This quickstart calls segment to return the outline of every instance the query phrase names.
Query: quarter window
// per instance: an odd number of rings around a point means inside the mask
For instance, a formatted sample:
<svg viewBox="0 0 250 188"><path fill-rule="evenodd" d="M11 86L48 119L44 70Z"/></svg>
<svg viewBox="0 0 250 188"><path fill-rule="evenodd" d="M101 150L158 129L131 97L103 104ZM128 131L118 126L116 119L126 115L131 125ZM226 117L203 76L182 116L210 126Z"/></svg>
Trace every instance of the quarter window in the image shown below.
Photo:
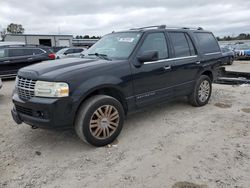
<svg viewBox="0 0 250 188"><path fill-rule="evenodd" d="M209 33L205 33L205 32L203 33L195 33L195 37L197 41L198 42L202 52L206 54L209 53L211 53L220 52L220 48L218 44L218 43L213 35L214 34Z"/></svg>
<svg viewBox="0 0 250 188"><path fill-rule="evenodd" d="M178 32L170 32L170 37L172 41L174 50L175 52L175 57L183 57L188 56L195 55L195 50L190 38L189 37L189 36L184 33ZM188 41L189 39L189 43Z"/></svg>
<svg viewBox="0 0 250 188"><path fill-rule="evenodd" d="M168 52L166 40L165 35L162 33L150 33L152 34L148 34L141 47L139 53L140 55L145 52L150 51L158 51L159 57L159 59L163 59L168 57Z"/></svg>

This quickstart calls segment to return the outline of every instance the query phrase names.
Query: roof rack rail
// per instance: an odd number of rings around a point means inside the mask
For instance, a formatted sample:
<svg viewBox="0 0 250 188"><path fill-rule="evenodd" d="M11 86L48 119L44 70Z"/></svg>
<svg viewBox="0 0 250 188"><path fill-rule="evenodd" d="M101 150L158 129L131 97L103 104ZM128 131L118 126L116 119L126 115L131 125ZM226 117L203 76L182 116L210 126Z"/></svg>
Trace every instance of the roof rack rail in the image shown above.
<svg viewBox="0 0 250 188"><path fill-rule="evenodd" d="M203 30L203 28L201 27L196 27L198 28L194 27L183 27L180 29L188 29L199 30Z"/></svg>
<svg viewBox="0 0 250 188"><path fill-rule="evenodd" d="M151 26L136 28L132 28L129 30L140 30L153 28L160 29L165 29L166 27L166 25L154 25L156 26Z"/></svg>
<svg viewBox="0 0 250 188"><path fill-rule="evenodd" d="M156 25L154 26L149 26L145 27L135 28L129 29L132 30L140 30L153 28L160 29L167 29L165 28L170 29L188 29L199 30L203 30L203 28L201 27L183 27L171 26L167 27L166 25Z"/></svg>

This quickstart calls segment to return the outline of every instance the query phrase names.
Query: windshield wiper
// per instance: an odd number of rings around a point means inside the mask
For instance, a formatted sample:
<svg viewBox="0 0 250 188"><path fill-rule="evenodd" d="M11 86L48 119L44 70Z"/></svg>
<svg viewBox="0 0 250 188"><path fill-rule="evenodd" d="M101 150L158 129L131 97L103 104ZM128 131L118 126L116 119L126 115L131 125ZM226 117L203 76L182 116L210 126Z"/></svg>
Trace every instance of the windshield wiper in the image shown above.
<svg viewBox="0 0 250 188"><path fill-rule="evenodd" d="M112 60L109 58L107 58L109 57L105 54L96 53L87 54L90 56L96 56L102 59L108 60Z"/></svg>

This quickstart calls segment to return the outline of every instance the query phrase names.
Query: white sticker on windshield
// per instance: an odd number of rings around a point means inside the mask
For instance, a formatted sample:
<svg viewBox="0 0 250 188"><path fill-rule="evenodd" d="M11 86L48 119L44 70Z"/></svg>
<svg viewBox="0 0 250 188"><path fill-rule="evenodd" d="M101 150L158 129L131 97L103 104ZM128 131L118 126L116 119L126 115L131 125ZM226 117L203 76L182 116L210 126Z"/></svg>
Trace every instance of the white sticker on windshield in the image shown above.
<svg viewBox="0 0 250 188"><path fill-rule="evenodd" d="M122 42L133 42L134 40L134 38L119 38L119 40L117 41Z"/></svg>

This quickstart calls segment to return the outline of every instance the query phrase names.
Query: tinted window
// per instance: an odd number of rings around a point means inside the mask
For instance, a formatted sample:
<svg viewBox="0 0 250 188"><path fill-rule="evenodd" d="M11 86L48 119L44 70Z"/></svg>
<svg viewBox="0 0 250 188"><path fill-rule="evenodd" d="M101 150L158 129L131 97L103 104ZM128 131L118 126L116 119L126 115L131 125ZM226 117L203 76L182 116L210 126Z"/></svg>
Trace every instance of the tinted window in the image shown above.
<svg viewBox="0 0 250 188"><path fill-rule="evenodd" d="M148 34L146 38L143 43L139 52L139 54L141 54L148 51L158 51L159 55L159 59L163 59L168 57L168 53L166 41L165 35L162 33L151 33L153 34Z"/></svg>
<svg viewBox="0 0 250 188"><path fill-rule="evenodd" d="M64 53L69 54L70 54L74 53L74 49L69 49Z"/></svg>
<svg viewBox="0 0 250 188"><path fill-rule="evenodd" d="M24 49L9 49L9 57L15 57L20 56L24 56Z"/></svg>
<svg viewBox="0 0 250 188"><path fill-rule="evenodd" d="M0 49L0 58L4 58L5 56L5 50L4 49Z"/></svg>
<svg viewBox="0 0 250 188"><path fill-rule="evenodd" d="M189 35L185 34L186 38L187 39L190 51L190 55L192 56L197 54L194 46L192 40L191 40Z"/></svg>
<svg viewBox="0 0 250 188"><path fill-rule="evenodd" d="M33 55L36 55L45 53L43 50L39 49L33 49Z"/></svg>
<svg viewBox="0 0 250 188"><path fill-rule="evenodd" d="M173 33L174 32L170 33L170 37L172 41L175 53L175 57L181 57L190 56L191 54L189 47L189 46L188 42L184 33L179 32Z"/></svg>
<svg viewBox="0 0 250 188"><path fill-rule="evenodd" d="M84 49L74 49L74 53L81 53L83 50Z"/></svg>
<svg viewBox="0 0 250 188"><path fill-rule="evenodd" d="M195 33L195 35L196 39L200 46L202 52L205 53L209 53L220 52L220 49L218 44L214 36L210 33Z"/></svg>
<svg viewBox="0 0 250 188"><path fill-rule="evenodd" d="M29 56L33 55L33 49L23 49L23 53L25 53L22 55Z"/></svg>

